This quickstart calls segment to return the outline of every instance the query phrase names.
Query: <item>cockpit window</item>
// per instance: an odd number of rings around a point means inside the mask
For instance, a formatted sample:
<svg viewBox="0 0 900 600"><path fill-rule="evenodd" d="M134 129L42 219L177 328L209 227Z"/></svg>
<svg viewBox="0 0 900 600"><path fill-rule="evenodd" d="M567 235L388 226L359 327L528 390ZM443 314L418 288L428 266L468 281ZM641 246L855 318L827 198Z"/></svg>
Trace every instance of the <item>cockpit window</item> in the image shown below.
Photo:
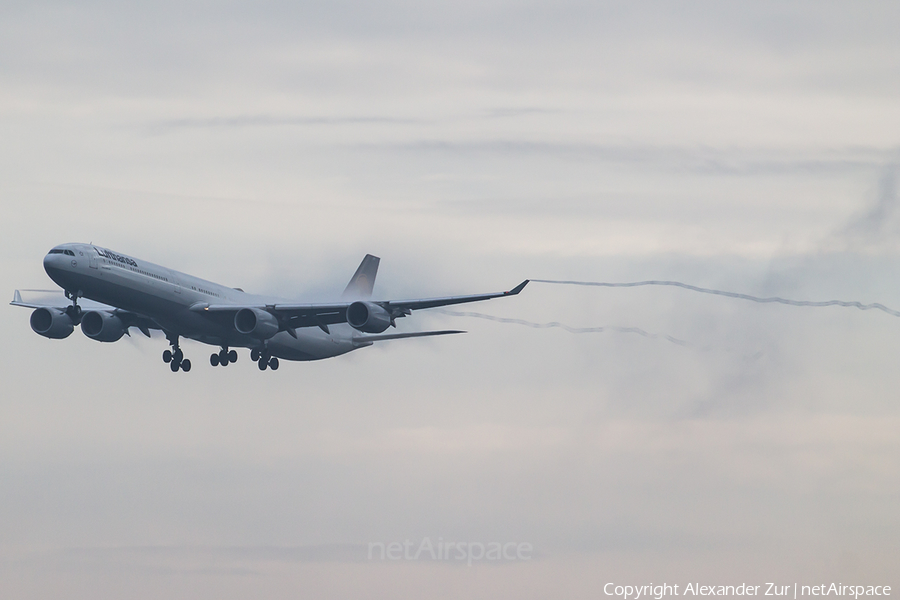
<svg viewBox="0 0 900 600"><path fill-rule="evenodd" d="M75 256L73 251L68 249L66 249L65 252L65 254L71 256Z"/></svg>
<svg viewBox="0 0 900 600"><path fill-rule="evenodd" d="M49 254L63 254L65 253L63 249L56 248L49 250Z"/></svg>

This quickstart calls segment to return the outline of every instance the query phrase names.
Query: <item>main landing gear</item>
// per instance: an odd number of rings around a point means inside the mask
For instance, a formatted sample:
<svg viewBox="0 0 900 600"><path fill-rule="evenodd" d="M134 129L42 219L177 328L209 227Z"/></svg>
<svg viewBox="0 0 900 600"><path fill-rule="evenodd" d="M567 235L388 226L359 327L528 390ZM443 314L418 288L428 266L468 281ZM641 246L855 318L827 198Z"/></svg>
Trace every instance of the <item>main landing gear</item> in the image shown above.
<svg viewBox="0 0 900 600"><path fill-rule="evenodd" d="M279 361L277 357L270 357L265 350L261 351L258 349L251 349L251 360L257 362L258 368L263 371L269 368L273 371L279 369Z"/></svg>
<svg viewBox="0 0 900 600"><path fill-rule="evenodd" d="M238 356L237 352L233 350L228 351L227 347L223 347L220 352L211 354L210 359L210 363L213 367L221 365L226 366L230 363L237 362Z"/></svg>
<svg viewBox="0 0 900 600"><path fill-rule="evenodd" d="M172 349L166 349L162 354L163 361L169 365L172 372L182 371L187 372L191 370L191 363L189 359L185 358L178 344L178 336L166 334ZM279 358L270 356L266 348L251 350L251 359L257 363L259 369L263 371L267 369L275 370L279 369ZM220 351L210 355L210 365L215 366L226 366L237 361L238 357L236 350L223 347Z"/></svg>
<svg viewBox="0 0 900 600"><path fill-rule="evenodd" d="M183 353L178 344L178 336L167 336L173 349L164 351L162 357L164 362L169 364L172 372L176 372L180 369L185 372L189 372L191 368L191 360L184 358Z"/></svg>

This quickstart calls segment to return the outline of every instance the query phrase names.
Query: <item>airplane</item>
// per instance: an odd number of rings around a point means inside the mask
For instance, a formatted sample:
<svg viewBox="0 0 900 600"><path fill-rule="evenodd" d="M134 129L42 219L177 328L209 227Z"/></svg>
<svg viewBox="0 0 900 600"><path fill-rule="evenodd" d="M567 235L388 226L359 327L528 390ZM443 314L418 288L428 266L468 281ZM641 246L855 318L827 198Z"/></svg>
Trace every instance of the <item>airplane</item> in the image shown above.
<svg viewBox="0 0 900 600"><path fill-rule="evenodd" d="M209 356L211 366L226 366L238 360L236 348L248 348L260 371L279 369L279 359L294 361L320 360L340 355L381 341L462 333L457 330L446 330L383 334L390 327L396 327L396 320L417 310L517 295L529 283L528 279L506 292L421 299L377 301L371 299L380 258L366 254L344 291L340 301L321 304L298 303L279 298L246 293L242 289L223 286L92 244L70 243L55 246L43 259L44 268L71 304L25 302L17 289L11 305L34 309L29 320L34 332L51 339L66 339L78 325L86 336L99 342L116 342L134 327L150 338L150 330L162 330L171 346L161 356L173 372L190 372L191 362L180 349L179 338L187 338L221 348Z"/></svg>

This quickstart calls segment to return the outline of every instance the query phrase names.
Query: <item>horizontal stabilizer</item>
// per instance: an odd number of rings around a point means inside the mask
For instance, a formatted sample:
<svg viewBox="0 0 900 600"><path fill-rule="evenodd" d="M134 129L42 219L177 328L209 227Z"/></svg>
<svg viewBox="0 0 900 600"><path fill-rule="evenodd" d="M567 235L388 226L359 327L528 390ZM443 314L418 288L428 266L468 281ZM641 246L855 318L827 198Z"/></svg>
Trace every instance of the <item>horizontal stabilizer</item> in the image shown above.
<svg viewBox="0 0 900 600"><path fill-rule="evenodd" d="M442 335L466 333L465 331L457 330L441 330L439 331L413 332L409 333L358 336L354 337L353 341L355 345L362 345L377 341L384 341L388 340Z"/></svg>

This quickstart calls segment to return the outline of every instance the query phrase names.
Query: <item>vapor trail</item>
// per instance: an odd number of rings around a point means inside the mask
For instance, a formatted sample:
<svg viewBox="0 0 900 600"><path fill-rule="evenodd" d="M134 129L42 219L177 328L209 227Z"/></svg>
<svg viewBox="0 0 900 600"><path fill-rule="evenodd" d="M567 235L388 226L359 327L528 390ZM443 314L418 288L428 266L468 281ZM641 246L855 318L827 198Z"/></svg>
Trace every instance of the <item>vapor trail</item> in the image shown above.
<svg viewBox="0 0 900 600"><path fill-rule="evenodd" d="M759 303L776 303L795 306L808 307L820 307L835 306L856 308L860 310L879 310L896 317L900 317L900 311L894 310L879 303L866 304L856 301L831 300L825 301L813 301L795 300L778 297L760 297L739 293L699 287L675 281L654 280L624 283L616 283L581 281L553 280L531 279L532 282L563 285L571 285L604 287L672 286L707 294L716 295L752 301Z"/></svg>
<svg viewBox="0 0 900 600"><path fill-rule="evenodd" d="M631 333L654 339L664 339L674 344L685 347L692 346L687 342L668 335L651 333L636 327L625 327L607 326L583 328L577 328L559 322L537 323L520 319L498 317L477 312L442 310L435 311L446 315L478 318L503 323L516 324L539 329L554 328L559 328L574 334L599 333L610 331L621 333Z"/></svg>

